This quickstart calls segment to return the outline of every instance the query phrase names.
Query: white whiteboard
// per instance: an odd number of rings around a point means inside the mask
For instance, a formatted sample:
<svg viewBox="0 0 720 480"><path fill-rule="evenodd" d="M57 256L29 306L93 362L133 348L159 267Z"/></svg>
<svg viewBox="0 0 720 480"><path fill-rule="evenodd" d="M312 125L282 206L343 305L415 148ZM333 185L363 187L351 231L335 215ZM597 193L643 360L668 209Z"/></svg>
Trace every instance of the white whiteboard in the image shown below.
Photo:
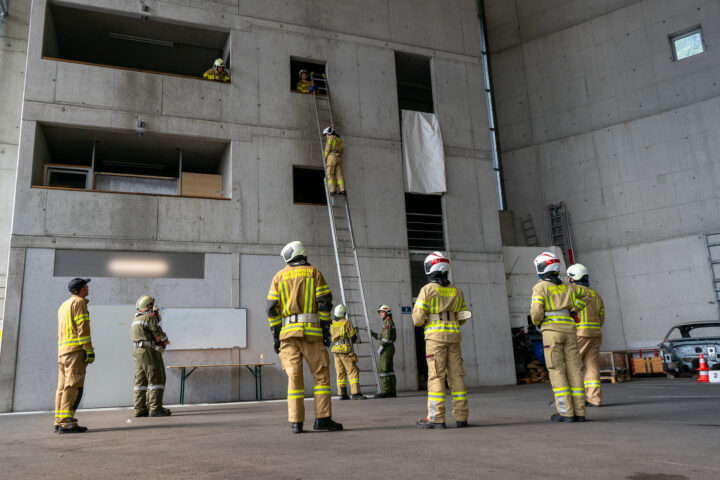
<svg viewBox="0 0 720 480"><path fill-rule="evenodd" d="M93 305L89 303L88 308L90 313L92 342L97 355L96 361L87 368L85 387L81 408L89 408L133 405L134 361L132 354L134 348L130 339L130 327L136 312L135 305ZM161 325L172 343L168 347L180 350L241 347L246 349L246 309L218 308L166 308Z"/></svg>

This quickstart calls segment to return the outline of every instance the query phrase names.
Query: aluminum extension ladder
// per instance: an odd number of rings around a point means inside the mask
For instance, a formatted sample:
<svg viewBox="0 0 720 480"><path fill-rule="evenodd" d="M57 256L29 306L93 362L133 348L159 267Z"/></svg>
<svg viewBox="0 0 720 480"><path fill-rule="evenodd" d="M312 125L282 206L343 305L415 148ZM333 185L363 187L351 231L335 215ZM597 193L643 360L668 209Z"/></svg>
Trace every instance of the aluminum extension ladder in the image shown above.
<svg viewBox="0 0 720 480"><path fill-rule="evenodd" d="M567 215L567 210L563 201L558 204L548 205L546 219L549 238L551 245L560 247L562 251L567 267L575 263L572 243Z"/></svg>
<svg viewBox="0 0 720 480"><path fill-rule="evenodd" d="M331 230L342 302L347 307L347 318L351 320L358 333L358 340L354 348L358 361L361 391L365 391L372 386L378 393L380 385L375 354L375 347L370 332L370 326L355 242L353 234L350 212L347 196L330 195L326 176L325 189ZM322 132L325 127L334 125L332 116L330 92L326 75L311 73L312 86L316 87L313 92L316 118L316 123L324 166L324 140ZM357 322L358 317L362 319L362 325Z"/></svg>
<svg viewBox="0 0 720 480"><path fill-rule="evenodd" d="M718 318L720 321L720 233L710 233L704 235L705 244L706 248L708 265L710 271L714 298Z"/></svg>

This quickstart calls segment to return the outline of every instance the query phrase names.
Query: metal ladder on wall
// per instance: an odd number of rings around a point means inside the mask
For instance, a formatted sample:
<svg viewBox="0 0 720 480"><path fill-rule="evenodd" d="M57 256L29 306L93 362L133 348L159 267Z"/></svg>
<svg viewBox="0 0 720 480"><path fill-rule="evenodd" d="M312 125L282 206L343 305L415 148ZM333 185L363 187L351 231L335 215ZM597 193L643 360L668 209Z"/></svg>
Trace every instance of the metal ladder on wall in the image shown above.
<svg viewBox="0 0 720 480"><path fill-rule="evenodd" d="M565 259L566 265L571 265L575 263L571 237L567 215L567 210L563 201L558 204L548 205L546 218L550 244L554 246L560 246Z"/></svg>
<svg viewBox="0 0 720 480"><path fill-rule="evenodd" d="M356 247L354 240L349 206L347 196L334 196L329 194L326 176L325 189L332 237L342 301L347 309L347 315L358 332L358 342L353 346L358 359L361 391L365 391L368 386L374 388L379 392L379 380L373 340L370 334L370 326ZM325 165L324 152L324 140L322 132L325 127L334 125L333 121L329 88L326 75L311 73L312 86L316 87L313 92L316 117L316 126L319 137L323 166ZM357 318L362 318L362 324L358 324Z"/></svg>
<svg viewBox="0 0 720 480"><path fill-rule="evenodd" d="M520 217L520 222L521 228L525 237L527 246L538 246L538 240L532 219L533 218L529 215L525 218Z"/></svg>
<svg viewBox="0 0 720 480"><path fill-rule="evenodd" d="M714 297L718 318L720 321L720 233L710 233L704 235L707 255L707 259L710 272Z"/></svg>

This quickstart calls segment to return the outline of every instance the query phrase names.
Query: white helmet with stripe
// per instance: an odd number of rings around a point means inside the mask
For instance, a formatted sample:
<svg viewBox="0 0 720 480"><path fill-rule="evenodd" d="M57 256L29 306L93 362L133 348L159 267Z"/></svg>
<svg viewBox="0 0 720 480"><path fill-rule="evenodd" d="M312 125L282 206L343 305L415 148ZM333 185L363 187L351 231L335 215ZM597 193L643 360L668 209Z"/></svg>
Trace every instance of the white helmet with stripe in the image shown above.
<svg viewBox="0 0 720 480"><path fill-rule="evenodd" d="M299 257L307 257L307 251L302 242L298 241L294 241L287 244L281 251L281 255L286 263L288 263L295 259Z"/></svg>
<svg viewBox="0 0 720 480"><path fill-rule="evenodd" d="M426 275L430 275L432 273L439 272L437 273L449 272L450 268L450 264L449 260L446 255L439 251L435 251L426 257L424 261L424 270Z"/></svg>
<svg viewBox="0 0 720 480"><path fill-rule="evenodd" d="M554 254L550 252L543 252L535 258L534 263L536 271L538 275L553 272L559 273L560 269L560 261L558 257Z"/></svg>
<svg viewBox="0 0 720 480"><path fill-rule="evenodd" d="M587 268L582 264L577 263L570 266L567 270L567 274L571 282L575 282L582 281L585 277L586 281L589 273Z"/></svg>

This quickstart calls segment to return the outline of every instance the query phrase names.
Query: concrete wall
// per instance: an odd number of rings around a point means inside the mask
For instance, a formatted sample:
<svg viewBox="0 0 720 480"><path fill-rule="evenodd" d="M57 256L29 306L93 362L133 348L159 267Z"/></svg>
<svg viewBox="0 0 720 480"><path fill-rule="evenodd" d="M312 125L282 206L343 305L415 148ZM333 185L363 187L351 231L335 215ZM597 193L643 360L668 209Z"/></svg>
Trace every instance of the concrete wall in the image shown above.
<svg viewBox="0 0 720 480"><path fill-rule="evenodd" d="M497 110L509 208L519 217L531 214L541 242L547 237L543 212L547 204L566 201L577 259L590 268L592 281L606 301L607 325L604 331L604 348L655 346L674 322L715 319L714 299L701 234L720 230L719 190L720 58L720 3L706 0L671 1L663 0L588 2L518 0L513 2L486 0L490 37L491 59L497 98ZM673 61L668 35L701 24L707 51L681 61ZM522 245L524 241L518 233L515 243Z"/></svg>
<svg viewBox="0 0 720 480"><path fill-rule="evenodd" d="M156 2L151 5L151 16L168 21L229 30L232 84L218 84L194 79L45 60L40 57L46 0L34 0L29 36L29 75L25 85L16 198L16 214L12 228L9 286L14 300L5 307L10 326L0 350L0 410L30 408L22 402L11 405L17 355L26 291L36 288L25 281L26 255L32 249L76 248L86 249L182 251L232 255L233 274L230 293L232 306L248 309L248 348L207 359L204 352L193 353L194 361L257 361L261 354L276 362L264 313L265 298L272 275L283 266L277 252L288 241L298 239L307 243L311 262L322 269L332 289L338 292L326 207L292 205L292 165L322 166L312 97L288 91L290 56L326 62L333 96L333 115L345 142L344 170L369 309L384 302L395 308L412 304L404 208L403 179L394 58L395 50L431 57L435 108L443 133L447 163L448 192L444 199L448 249L453 261L453 277L477 312L463 342L469 385L514 383L499 223L494 195L486 111L482 96L482 73L473 0L421 1L374 0L368 4L346 1L283 2L222 0L203 2L203 8L188 0ZM138 117L145 122L147 132L230 141L224 189L233 191L229 201L82 192L30 188L33 166L42 149L35 149L38 122L133 131ZM253 383L224 374L197 371L188 383L188 401L218 401L254 398ZM397 345L395 364L400 389L417 389L414 344L405 337ZM279 366L265 370L264 391L266 398L283 398L287 385ZM69 4L137 14L136 5L107 0L73 0ZM167 281L138 282L145 289L166 291ZM64 292L42 295L50 312ZM129 294L133 280L106 280ZM403 334L411 332L408 318L395 317ZM230 386L209 388L226 380Z"/></svg>

